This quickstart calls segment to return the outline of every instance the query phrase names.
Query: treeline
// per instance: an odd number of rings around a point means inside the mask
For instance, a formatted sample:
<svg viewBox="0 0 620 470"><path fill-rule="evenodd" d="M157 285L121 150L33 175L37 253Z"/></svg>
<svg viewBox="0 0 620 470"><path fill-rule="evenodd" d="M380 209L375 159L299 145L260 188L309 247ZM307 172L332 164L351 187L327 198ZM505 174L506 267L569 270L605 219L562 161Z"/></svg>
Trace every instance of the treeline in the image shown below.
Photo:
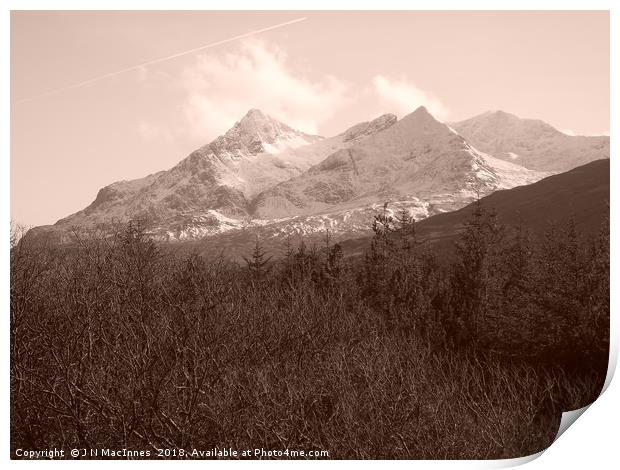
<svg viewBox="0 0 620 470"><path fill-rule="evenodd" d="M551 229L542 240L535 240L524 227L506 228L480 204L458 240L452 257L439 257L415 234L415 223L406 212L392 218L386 211L374 219L372 244L363 259L348 260L328 236L322 246L287 246L285 256L275 260L257 244L242 264L194 255L180 258L160 249L139 225L131 224L111 237L76 234L71 246L52 246L25 236L11 247L11 450L48 448L207 449L222 447L280 450L328 450L331 458L501 458L528 455L547 447L554 437L562 411L582 407L596 399L605 379L609 339L609 227L605 223L596 239L582 239L574 223Z"/></svg>

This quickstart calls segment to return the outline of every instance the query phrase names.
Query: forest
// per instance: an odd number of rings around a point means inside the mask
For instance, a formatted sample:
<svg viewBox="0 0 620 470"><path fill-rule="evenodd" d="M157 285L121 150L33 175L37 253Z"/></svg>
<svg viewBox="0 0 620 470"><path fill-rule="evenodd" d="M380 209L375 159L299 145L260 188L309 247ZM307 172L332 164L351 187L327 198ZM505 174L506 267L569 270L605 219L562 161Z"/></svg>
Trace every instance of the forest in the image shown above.
<svg viewBox="0 0 620 470"><path fill-rule="evenodd" d="M583 407L598 398L606 376L609 344L609 222L605 220L596 236L585 236L572 218L540 235L530 233L526 224L507 227L493 210L479 203L450 250L439 251L416 235L416 222L405 212L393 217L385 211L374 216L372 242L362 257L347 257L327 232L322 245L286 244L284 256L271 256L259 241L243 262L196 254L178 255L151 239L144 224L132 222L110 235L75 230L70 244L60 245L30 236L17 226L12 232L10 258L11 456L16 449L83 448L140 450L181 449L187 452L223 448L275 451L327 451L330 459L497 459L531 455L552 444L562 412Z"/></svg>

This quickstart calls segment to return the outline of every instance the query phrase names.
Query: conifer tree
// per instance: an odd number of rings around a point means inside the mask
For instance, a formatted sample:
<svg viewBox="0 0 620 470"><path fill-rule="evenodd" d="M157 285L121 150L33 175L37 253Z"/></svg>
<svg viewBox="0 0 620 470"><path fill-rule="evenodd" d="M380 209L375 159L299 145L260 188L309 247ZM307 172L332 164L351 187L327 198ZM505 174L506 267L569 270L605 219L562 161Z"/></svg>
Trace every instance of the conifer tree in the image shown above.
<svg viewBox="0 0 620 470"><path fill-rule="evenodd" d="M373 235L369 249L365 254L363 274L360 280L362 287L362 296L368 300L376 309L382 311L385 315L389 315L390 308L389 295L389 275L390 255L393 250L393 239L392 234L394 230L394 221L392 216L388 215L387 209L388 203L384 203L383 212L374 216L372 227Z"/></svg>
<svg viewBox="0 0 620 470"><path fill-rule="evenodd" d="M396 227L397 225L400 244L400 248L404 251L409 251L413 247L414 249L417 243L415 229L415 220L406 209L402 209L396 217Z"/></svg>
<svg viewBox="0 0 620 470"><path fill-rule="evenodd" d="M266 252L263 248L258 237L256 237L255 246L249 258L243 257L249 271L254 279L258 280L262 280L266 274L271 270L268 264L272 258L272 256L267 256Z"/></svg>
<svg viewBox="0 0 620 470"><path fill-rule="evenodd" d="M451 286L452 290L451 309L453 319L456 323L453 327L454 340L459 344L475 347L483 340L480 328L491 315L496 299L498 278L496 269L498 262L498 250L503 234L503 229L497 220L496 214L485 209L479 199L474 207L474 211L471 217L467 222L464 230L456 244L456 261L453 267Z"/></svg>

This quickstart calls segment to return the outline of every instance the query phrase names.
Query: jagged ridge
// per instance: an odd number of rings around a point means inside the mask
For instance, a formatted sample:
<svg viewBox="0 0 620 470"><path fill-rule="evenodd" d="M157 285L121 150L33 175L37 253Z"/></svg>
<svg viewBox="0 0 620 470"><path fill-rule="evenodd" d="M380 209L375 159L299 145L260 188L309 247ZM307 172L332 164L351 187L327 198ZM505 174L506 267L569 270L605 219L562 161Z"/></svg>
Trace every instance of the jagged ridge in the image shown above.
<svg viewBox="0 0 620 470"><path fill-rule="evenodd" d="M437 120L422 107L400 120L390 114L357 124L336 136L325 138L300 132L255 109L251 110L226 133L192 153L172 168L137 180L117 182L101 189L93 203L83 210L57 222L56 230L65 231L73 226L94 227L116 220L123 222L136 218L147 218L154 236L164 240L187 240L249 228L276 237L293 233L312 234L330 228L333 233L344 236L366 230L374 212L389 200L391 210L408 209L417 219L460 208L475 198L497 190L530 183L550 174L530 168L558 168L558 155L567 148L579 149L560 162L565 166L586 159L593 160L608 152L608 138L579 140L561 133L542 121L523 120L503 112L489 113L449 126ZM515 145L528 149L515 157L510 149Z"/></svg>

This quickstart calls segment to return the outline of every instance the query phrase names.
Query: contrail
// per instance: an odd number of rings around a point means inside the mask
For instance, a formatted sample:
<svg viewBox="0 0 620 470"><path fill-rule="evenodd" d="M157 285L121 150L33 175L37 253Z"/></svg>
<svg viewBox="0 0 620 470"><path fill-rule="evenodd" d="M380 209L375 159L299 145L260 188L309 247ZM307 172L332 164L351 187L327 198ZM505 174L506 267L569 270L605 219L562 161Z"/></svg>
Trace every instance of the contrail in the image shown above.
<svg viewBox="0 0 620 470"><path fill-rule="evenodd" d="M269 31L296 23L306 20L306 16L282 23L249 32L192 49L164 57L155 59L117 71L112 72L77 83L48 91L34 96L20 99L15 101L17 103L28 101L69 90L77 88L108 78L115 76L147 66L163 62L172 59L231 42L251 36Z"/></svg>

